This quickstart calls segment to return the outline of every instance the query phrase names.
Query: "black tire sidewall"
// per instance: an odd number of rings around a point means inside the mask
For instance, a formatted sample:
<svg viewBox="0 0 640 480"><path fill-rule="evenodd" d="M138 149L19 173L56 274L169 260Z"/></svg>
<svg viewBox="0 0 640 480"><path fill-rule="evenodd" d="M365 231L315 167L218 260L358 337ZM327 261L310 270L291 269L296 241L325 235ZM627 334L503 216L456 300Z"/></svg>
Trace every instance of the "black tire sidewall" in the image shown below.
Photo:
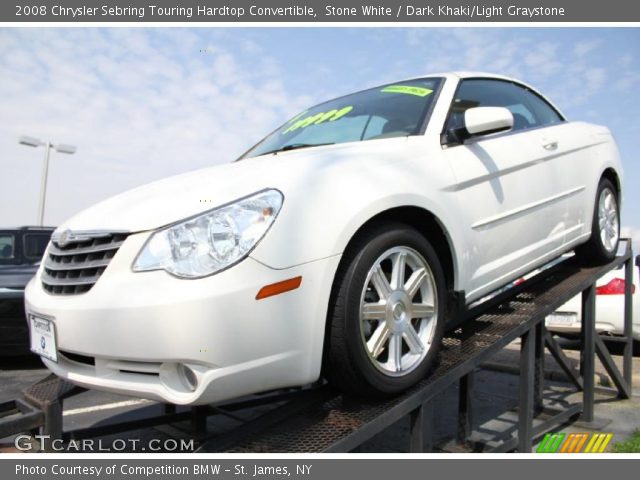
<svg viewBox="0 0 640 480"><path fill-rule="evenodd" d="M348 357L363 381L377 392L391 394L404 390L424 378L433 363L443 334L446 303L446 287L443 273L435 251L426 239L415 230L405 226L387 228L373 234L356 257L354 258L345 274L343 285L346 300L343 318L341 318L346 336L345 345L348 350ZM432 344L429 351L419 366L406 375L399 377L386 376L372 364L365 350L361 337L359 314L361 296L369 270L376 260L386 251L392 247L409 247L421 254L428 264L433 275L437 291L436 297L438 306L437 321Z"/></svg>
<svg viewBox="0 0 640 480"><path fill-rule="evenodd" d="M598 213L599 209L599 201L601 193L605 189L609 189L614 196L616 203L618 226L619 231L620 229L620 211L618 194L617 190L609 179L603 178L599 183L595 198L593 215L592 220L592 230L590 242L593 249L592 253L596 260L610 261L615 257L620 239L620 234L618 231L618 240L615 248L610 253L605 247L602 242L600 234Z"/></svg>

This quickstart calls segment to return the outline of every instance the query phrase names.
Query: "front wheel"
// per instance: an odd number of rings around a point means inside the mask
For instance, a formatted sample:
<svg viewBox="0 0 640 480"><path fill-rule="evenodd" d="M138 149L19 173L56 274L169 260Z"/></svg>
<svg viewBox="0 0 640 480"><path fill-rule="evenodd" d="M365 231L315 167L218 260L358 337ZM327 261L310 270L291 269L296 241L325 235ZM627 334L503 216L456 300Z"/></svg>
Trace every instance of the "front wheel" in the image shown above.
<svg viewBox="0 0 640 480"><path fill-rule="evenodd" d="M344 390L361 395L388 395L398 393L422 379L434 363L443 333L446 300L444 275L436 254L427 240L414 229L401 225L378 228L361 238L345 257L344 268L338 275L329 321L330 332L325 358L325 371L330 381Z"/></svg>
<svg viewBox="0 0 640 480"><path fill-rule="evenodd" d="M583 263L596 265L606 263L613 260L617 252L620 236L620 219L619 204L617 190L609 179L604 178L600 181L597 192L592 221L592 227L591 236L588 242L576 249L576 253Z"/></svg>

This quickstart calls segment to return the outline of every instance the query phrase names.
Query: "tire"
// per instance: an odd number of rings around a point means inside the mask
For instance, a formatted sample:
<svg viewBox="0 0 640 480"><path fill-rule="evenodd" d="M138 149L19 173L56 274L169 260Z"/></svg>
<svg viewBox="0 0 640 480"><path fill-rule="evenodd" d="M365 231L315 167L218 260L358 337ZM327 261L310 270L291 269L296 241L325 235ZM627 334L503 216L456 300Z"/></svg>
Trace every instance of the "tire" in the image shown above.
<svg viewBox="0 0 640 480"><path fill-rule="evenodd" d="M620 215L618 194L617 190L609 179L602 178L598 186L596 196L592 221L591 236L587 242L576 249L576 253L581 263L588 265L596 265L608 263L615 258L620 238Z"/></svg>
<svg viewBox="0 0 640 480"><path fill-rule="evenodd" d="M324 358L324 372L330 383L347 392L362 396L386 396L399 393L423 379L434 364L441 341L445 324L446 290L444 275L435 251L427 240L415 230L401 223L376 228L361 236L345 255L334 284L329 312L327 341ZM405 278L403 283L397 273L402 271ZM404 262L404 269L397 267Z"/></svg>

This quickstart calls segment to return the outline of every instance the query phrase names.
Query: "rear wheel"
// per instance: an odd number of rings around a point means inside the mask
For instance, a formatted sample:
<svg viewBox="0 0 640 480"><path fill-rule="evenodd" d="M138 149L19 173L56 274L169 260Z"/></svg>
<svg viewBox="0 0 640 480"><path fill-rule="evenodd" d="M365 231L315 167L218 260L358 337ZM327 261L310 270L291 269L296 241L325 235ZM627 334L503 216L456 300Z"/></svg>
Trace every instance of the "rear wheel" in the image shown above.
<svg viewBox="0 0 640 480"><path fill-rule="evenodd" d="M600 182L598 187L594 209L591 237L587 243L577 248L576 253L583 262L587 264L600 264L609 262L615 257L618 247L620 235L619 206L617 190L609 179L603 178Z"/></svg>
<svg viewBox="0 0 640 480"><path fill-rule="evenodd" d="M330 332L325 360L325 370L330 381L344 390L361 395L387 395L397 393L411 386L424 377L434 362L441 339L444 325L444 310L446 302L444 276L435 252L427 240L416 231L403 225L380 227L363 237L345 258L345 268L338 276L330 318Z"/></svg>

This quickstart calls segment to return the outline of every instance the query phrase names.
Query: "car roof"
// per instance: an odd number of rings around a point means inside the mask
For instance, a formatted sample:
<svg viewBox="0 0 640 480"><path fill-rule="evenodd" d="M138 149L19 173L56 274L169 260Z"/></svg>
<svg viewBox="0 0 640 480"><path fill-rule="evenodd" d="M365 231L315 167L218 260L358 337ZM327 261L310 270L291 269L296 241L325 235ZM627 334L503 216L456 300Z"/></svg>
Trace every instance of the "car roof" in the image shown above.
<svg viewBox="0 0 640 480"><path fill-rule="evenodd" d="M448 72L438 72L415 76L403 79L404 80L412 80L421 78L436 77L455 77L459 79L474 78L484 78L511 81L525 85L525 83L515 78L494 73L478 71L452 71Z"/></svg>
<svg viewBox="0 0 640 480"><path fill-rule="evenodd" d="M547 97L534 87L524 81L511 77L493 73L478 71L451 71L449 72L430 73L424 75L416 76L402 80L401 81L413 80L421 78L436 77L443 77L451 79L455 79L482 78L500 80L514 82L534 92L541 97L547 102L565 119L567 118L558 107Z"/></svg>
<svg viewBox="0 0 640 480"><path fill-rule="evenodd" d="M499 79L504 80L515 81L521 83L520 81L514 78L503 75L492 73L476 71L458 71L454 72L451 72L451 74L459 77L460 78L478 78L476 77Z"/></svg>
<svg viewBox="0 0 640 480"><path fill-rule="evenodd" d="M55 227L47 226L21 226L17 227L0 227L0 231L6 232L7 231L23 232L28 231L47 231L53 232L55 229Z"/></svg>
<svg viewBox="0 0 640 480"><path fill-rule="evenodd" d="M544 97L537 89L523 81L512 77L493 73L477 71L453 71L449 72L430 73L422 75L414 76L409 78L405 78L398 81L406 81L432 77L441 77L458 80L473 78L482 78L500 80L518 83L519 84L537 93L551 103L548 98Z"/></svg>

